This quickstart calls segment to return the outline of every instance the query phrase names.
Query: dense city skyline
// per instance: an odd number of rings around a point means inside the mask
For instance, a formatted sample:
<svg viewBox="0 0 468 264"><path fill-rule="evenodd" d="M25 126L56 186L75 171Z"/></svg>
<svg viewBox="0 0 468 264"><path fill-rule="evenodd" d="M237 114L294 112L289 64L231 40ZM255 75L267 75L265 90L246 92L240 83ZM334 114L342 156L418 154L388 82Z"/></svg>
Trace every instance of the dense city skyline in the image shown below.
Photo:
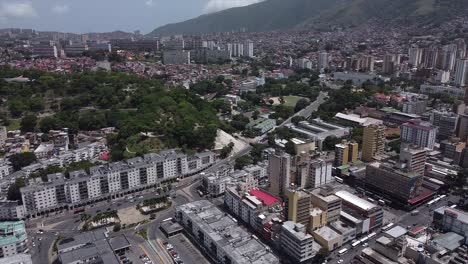
<svg viewBox="0 0 468 264"><path fill-rule="evenodd" d="M27 1L19 0L1 0L0 5L0 28L16 27L21 28L32 28L44 31L56 31L80 33L93 32L106 32L118 30L129 31L140 30L145 34L157 27L170 23L178 22L204 14L238 6L242 6L262 1L260 0L193 0L189 1L181 0L138 0L134 1L116 0L105 0L95 1L85 0L77 1L63 0L59 1L55 0ZM112 7L112 12L107 12L109 7Z"/></svg>

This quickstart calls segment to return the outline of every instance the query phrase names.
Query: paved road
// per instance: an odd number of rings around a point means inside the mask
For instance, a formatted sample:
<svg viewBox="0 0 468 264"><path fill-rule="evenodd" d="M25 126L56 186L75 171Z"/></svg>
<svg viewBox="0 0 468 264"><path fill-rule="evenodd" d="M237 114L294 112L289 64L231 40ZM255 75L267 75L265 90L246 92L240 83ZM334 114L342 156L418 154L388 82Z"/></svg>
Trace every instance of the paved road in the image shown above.
<svg viewBox="0 0 468 264"><path fill-rule="evenodd" d="M313 102L308 106L295 114L280 125L280 127L290 124L293 117L297 116L301 116L305 118L309 118L312 114L313 112L317 111L321 104L325 103L326 102L326 98L329 94L325 92L320 92L319 95L315 101Z"/></svg>

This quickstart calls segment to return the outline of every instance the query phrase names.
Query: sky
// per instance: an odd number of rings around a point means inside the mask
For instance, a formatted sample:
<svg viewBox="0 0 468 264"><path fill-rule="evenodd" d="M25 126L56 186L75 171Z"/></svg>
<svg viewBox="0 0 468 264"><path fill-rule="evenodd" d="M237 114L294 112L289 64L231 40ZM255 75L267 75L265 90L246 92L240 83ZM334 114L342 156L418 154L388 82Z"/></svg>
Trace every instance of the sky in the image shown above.
<svg viewBox="0 0 468 264"><path fill-rule="evenodd" d="M171 23L183 21L200 15L218 11L232 7L243 6L263 1L264 0L0 0L0 28L32 28L38 30L82 33L91 32L107 32L117 30L131 31L139 30L143 33L148 33L159 26Z"/></svg>

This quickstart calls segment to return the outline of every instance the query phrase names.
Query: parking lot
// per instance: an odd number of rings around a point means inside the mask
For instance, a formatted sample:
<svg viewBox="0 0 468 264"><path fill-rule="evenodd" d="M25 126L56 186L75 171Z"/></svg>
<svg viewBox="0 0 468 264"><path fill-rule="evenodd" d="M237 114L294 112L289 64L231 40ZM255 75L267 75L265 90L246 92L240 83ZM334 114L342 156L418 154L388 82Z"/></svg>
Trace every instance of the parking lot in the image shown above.
<svg viewBox="0 0 468 264"><path fill-rule="evenodd" d="M179 258L179 262L176 261L176 263L184 263L189 264L193 263L200 264L210 264L202 254L190 241L184 234L178 234L168 239L168 245L171 245L173 249L170 250L170 254Z"/></svg>

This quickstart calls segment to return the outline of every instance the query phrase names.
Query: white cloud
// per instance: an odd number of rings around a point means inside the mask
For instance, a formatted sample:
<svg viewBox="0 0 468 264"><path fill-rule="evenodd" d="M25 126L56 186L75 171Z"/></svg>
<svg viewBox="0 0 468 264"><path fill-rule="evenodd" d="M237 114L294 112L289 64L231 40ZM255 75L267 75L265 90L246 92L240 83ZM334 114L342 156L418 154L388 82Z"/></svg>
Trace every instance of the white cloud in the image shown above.
<svg viewBox="0 0 468 264"><path fill-rule="evenodd" d="M155 5L155 1L153 0L146 0L145 3L147 6L154 6Z"/></svg>
<svg viewBox="0 0 468 264"><path fill-rule="evenodd" d="M205 11L210 13L211 12L215 12L230 8L237 7L245 6L253 4L264 1L265 0L209 0L207 4L205 6Z"/></svg>
<svg viewBox="0 0 468 264"><path fill-rule="evenodd" d="M52 8L52 12L57 14L62 15L67 13L71 10L70 9L69 5L65 4L55 4Z"/></svg>
<svg viewBox="0 0 468 264"><path fill-rule="evenodd" d="M0 19L19 18L29 18L37 16L36 10L34 8L31 1L11 1L7 2L4 2L0 3Z"/></svg>

